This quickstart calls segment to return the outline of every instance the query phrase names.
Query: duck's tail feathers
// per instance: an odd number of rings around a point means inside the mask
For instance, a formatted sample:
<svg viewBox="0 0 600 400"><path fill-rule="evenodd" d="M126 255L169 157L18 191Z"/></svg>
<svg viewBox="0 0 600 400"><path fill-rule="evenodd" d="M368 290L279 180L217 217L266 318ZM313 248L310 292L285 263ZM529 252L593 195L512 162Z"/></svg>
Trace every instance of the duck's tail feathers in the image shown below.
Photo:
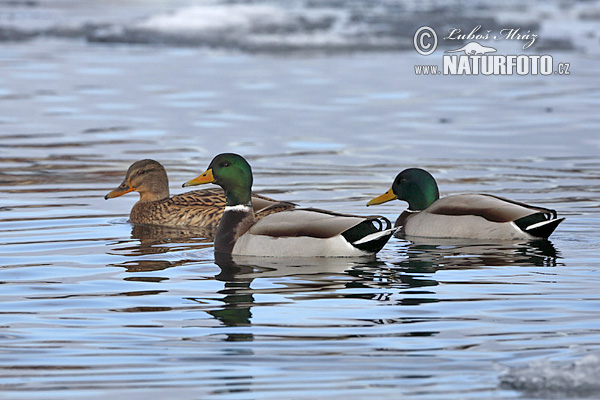
<svg viewBox="0 0 600 400"><path fill-rule="evenodd" d="M561 222L565 220L565 218L561 218L555 219L548 220L533 224L529 226L524 231L535 237L547 238L553 233L556 228Z"/></svg>
<svg viewBox="0 0 600 400"><path fill-rule="evenodd" d="M397 228L393 228L370 234L357 241L350 243L355 247L361 250L366 251L372 253L376 253L381 250L388 241L393 234L399 229Z"/></svg>
<svg viewBox="0 0 600 400"><path fill-rule="evenodd" d="M386 217L371 217L343 233L342 234L351 245L362 251L375 254L381 250L398 228L392 228L391 223Z"/></svg>
<svg viewBox="0 0 600 400"><path fill-rule="evenodd" d="M556 218L556 211L551 214L547 213L538 213L527 216L514 221L517 226L523 231L534 237L543 238L548 238L553 233L556 228L565 218Z"/></svg>

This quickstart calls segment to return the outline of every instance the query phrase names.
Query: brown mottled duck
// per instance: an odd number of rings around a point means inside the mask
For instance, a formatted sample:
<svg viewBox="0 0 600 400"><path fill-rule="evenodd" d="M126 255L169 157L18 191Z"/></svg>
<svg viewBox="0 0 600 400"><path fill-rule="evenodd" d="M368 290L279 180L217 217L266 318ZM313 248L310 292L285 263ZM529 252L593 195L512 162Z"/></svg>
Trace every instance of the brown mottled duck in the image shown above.
<svg viewBox="0 0 600 400"><path fill-rule="evenodd" d="M145 159L133 163L129 168L125 178L119 187L106 195L105 200L121 196L132 191L137 191L141 197L133 207L130 213L130 222L137 224L147 224L178 227L184 226L205 229L216 229L223 214L226 202L225 195L221 188L191 191L170 197L168 179L165 169L159 162L149 159ZM294 204L286 202L279 202L270 198L254 194L252 194L252 206L258 218L281 211L294 208Z"/></svg>

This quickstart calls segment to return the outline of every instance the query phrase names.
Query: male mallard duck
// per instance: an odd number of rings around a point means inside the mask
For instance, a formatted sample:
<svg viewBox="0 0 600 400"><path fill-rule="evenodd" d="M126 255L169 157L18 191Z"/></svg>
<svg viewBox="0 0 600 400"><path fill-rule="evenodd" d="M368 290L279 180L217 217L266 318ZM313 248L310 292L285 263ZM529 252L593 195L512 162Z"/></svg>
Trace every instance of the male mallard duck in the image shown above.
<svg viewBox="0 0 600 400"><path fill-rule="evenodd" d="M295 209L269 215L257 221L250 200L251 189L253 178L250 165L241 155L227 153L216 156L210 164L206 172L194 179L184 183L183 187L209 183L214 183L224 188L226 199L225 211L217 229L214 242L215 252L236 255L271 256L280 257L339 257L373 255L383 247L396 229L390 229L391 222L383 217L363 217L344 215L316 209Z"/></svg>
<svg viewBox="0 0 600 400"><path fill-rule="evenodd" d="M130 222L138 224L148 224L168 226L188 226L204 229L215 229L218 225L225 207L225 195L221 189L211 189L192 191L170 197L167 174L164 168L159 162L149 159L145 159L133 163L129 168L125 178L119 187L106 195L105 199L115 198L132 191L137 191L140 195L140 199L133 207L130 214ZM293 203L279 202L270 198L252 194L252 203L254 210L259 217L294 207Z"/></svg>
<svg viewBox="0 0 600 400"><path fill-rule="evenodd" d="M533 206L487 194L461 194L448 196L440 199L437 185L433 176L423 169L411 168L399 173L393 183L391 189L382 195L369 201L366 206L380 204L396 199L408 202L408 209L403 212L396 221L395 226L400 228L398 235L445 238L492 239L508 240L519 239L548 238L564 218L558 219L555 210Z"/></svg>

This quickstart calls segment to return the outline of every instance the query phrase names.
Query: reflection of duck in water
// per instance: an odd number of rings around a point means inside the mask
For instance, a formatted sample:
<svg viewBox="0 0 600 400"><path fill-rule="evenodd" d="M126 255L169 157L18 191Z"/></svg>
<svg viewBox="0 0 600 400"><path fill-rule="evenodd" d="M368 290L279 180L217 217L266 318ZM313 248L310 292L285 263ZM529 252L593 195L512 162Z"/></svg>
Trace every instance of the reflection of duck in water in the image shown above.
<svg viewBox="0 0 600 400"><path fill-rule="evenodd" d="M220 253L243 255L285 257L346 257L372 255L378 252L389 239L395 230L390 228L390 222L384 217L365 217L344 215L316 209L295 209L269 215L257 221L251 203L252 172L249 164L244 158L236 154L228 153L216 156L211 162L207 171L183 185L190 186L208 183L214 183L222 187L226 194L226 207L215 237L215 252Z"/></svg>
<svg viewBox="0 0 600 400"><path fill-rule="evenodd" d="M225 204L225 197L223 191L219 189L207 189L188 192L170 197L167 174L162 165L154 160L147 159L134 162L129 168L125 178L119 187L106 195L105 199L115 198L135 190L140 194L140 199L133 207L130 214L130 222L138 224L148 224L168 226L191 226L202 229L216 229L224 210ZM263 196L252 194L252 205L258 219L268 214L295 207L292 203L279 202Z"/></svg>
<svg viewBox="0 0 600 400"><path fill-rule="evenodd" d="M473 269L498 266L549 267L555 267L560 256L558 252L551 242L546 240L531 241L526 243L510 242L504 242L500 244L485 242L474 242L470 240L418 238L412 237L411 242L399 246L399 260L393 263L402 268L404 272L434 273L438 270L455 269Z"/></svg>
<svg viewBox="0 0 600 400"><path fill-rule="evenodd" d="M214 259L221 271L214 278L224 283L223 289L219 291L224 297L216 299L224 304L207 312L227 326L242 326L251 324L252 307L271 306L276 303L261 301L254 304L254 294L267 294L280 297L285 303L291 301L305 301L346 297L354 299L357 295L355 289L359 287L363 278L357 275L363 269L385 266L385 263L372 258L326 257L306 257L292 258L235 256L215 252ZM198 298L193 300L203 305L207 304L205 299ZM228 340L240 340L240 334ZM368 299L376 296L369 292ZM372 277L364 278L372 282ZM343 291L347 288L355 290ZM241 340L251 340L247 337Z"/></svg>
<svg viewBox="0 0 600 400"><path fill-rule="evenodd" d="M317 282L327 277L347 277L348 272L359 266L385 265L384 263L373 258L357 257L268 257L241 256L219 253L214 253L215 263L223 270L216 278L220 280L227 280L233 277L249 279L260 278L264 279L290 277L294 279L302 279ZM325 279L323 286L331 284L331 279ZM313 285L304 289L312 290L319 285ZM284 286L292 281L285 281Z"/></svg>
<svg viewBox="0 0 600 400"><path fill-rule="evenodd" d="M368 202L367 206L384 203L391 200L398 199L408 202L408 208L400 215L394 226L401 227L396 236L415 236L435 238L456 238L502 240L511 240L541 238L547 238L565 218L558 218L555 210L530 205L487 194L460 194L439 198L439 192L435 179L427 171L417 168L409 168L398 174L392 185L392 188L382 195Z"/></svg>
<svg viewBox="0 0 600 400"><path fill-rule="evenodd" d="M182 227L174 227L154 225L134 224L131 228L131 238L121 238L112 244L112 254L126 255L133 256L151 254L162 254L177 251L192 251L212 247L212 242L214 234L214 229L209 228L205 229L196 229L192 227L180 226Z"/></svg>
<svg viewBox="0 0 600 400"><path fill-rule="evenodd" d="M254 294L267 292L271 295L290 296L298 295L303 300L311 299L323 290L335 293L336 289L344 288L348 281L345 271L358 263L372 262L370 259L328 258L323 257L313 258L302 257L297 259L283 258L264 258L237 256L233 256L229 254L214 253L215 264L222 270L214 278L225 285L217 292L223 296L217 299L211 299L211 306L207 306L206 299L198 298L189 299L197 302L205 307L207 312L226 326L251 326L252 307L270 305L271 303L260 302L256 305ZM254 340L251 333L236 332L227 334L227 340L234 341L245 341ZM273 284L267 285L268 289L264 288L262 284L252 285L255 280L261 282L274 280ZM259 289L252 288L257 285ZM339 275L339 279L334 278Z"/></svg>

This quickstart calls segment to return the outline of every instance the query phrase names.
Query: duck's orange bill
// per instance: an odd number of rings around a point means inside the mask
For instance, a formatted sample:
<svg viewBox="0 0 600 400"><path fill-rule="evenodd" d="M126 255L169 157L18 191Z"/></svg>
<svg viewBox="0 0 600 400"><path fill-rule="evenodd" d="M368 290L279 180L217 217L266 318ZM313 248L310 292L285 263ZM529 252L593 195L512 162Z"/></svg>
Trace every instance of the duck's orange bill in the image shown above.
<svg viewBox="0 0 600 400"><path fill-rule="evenodd" d="M125 180L118 188L113 190L106 195L104 199L109 199L121 196L134 190L134 188L126 181Z"/></svg>
<svg viewBox="0 0 600 400"><path fill-rule="evenodd" d="M213 176L212 169L209 169L206 171L201 175L191 180L184 183L183 187L193 186L210 183L214 183L215 182L215 178Z"/></svg>
<svg viewBox="0 0 600 400"><path fill-rule="evenodd" d="M382 204L387 202L393 200L397 199L397 196L394 194L392 189L390 188L388 191L381 195L369 201L366 205L368 206Z"/></svg>

